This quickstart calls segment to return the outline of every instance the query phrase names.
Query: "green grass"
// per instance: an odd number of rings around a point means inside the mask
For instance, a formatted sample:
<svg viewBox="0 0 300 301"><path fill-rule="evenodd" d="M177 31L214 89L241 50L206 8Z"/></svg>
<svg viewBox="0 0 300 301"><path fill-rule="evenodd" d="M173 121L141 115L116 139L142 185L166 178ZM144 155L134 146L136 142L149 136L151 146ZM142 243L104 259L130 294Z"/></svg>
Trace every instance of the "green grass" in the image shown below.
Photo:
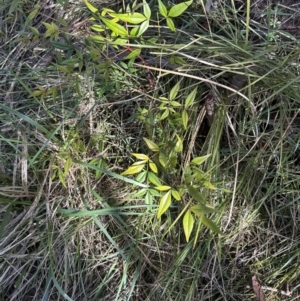
<svg viewBox="0 0 300 301"><path fill-rule="evenodd" d="M280 294L275 289L293 292L286 300L299 300L299 255L299 186L300 176L299 161L300 125L299 106L300 95L299 84L299 42L271 37L256 41L253 34L262 29L251 21L260 2L255 0L251 7L230 4L222 5L208 17L211 22L208 26L201 4L196 4L192 9L175 20L176 35L160 23L161 38L152 46L142 45L140 41L133 41L146 57L164 53L162 64L149 65L150 75L156 86L149 87L148 72L125 61L116 64L99 58L101 45L83 39L90 34L88 24L70 31L71 25L91 16L83 3L56 5L51 13L38 0L28 3L17 0L0 4L1 41L0 58L0 300L181 300L256 300L250 281L254 273L267 288L263 290L267 300L280 300ZM141 192L146 183L139 183L134 176L120 176L134 161L131 153L151 154L142 137L158 142L173 141L175 132L182 138L184 147L173 174L160 174L164 185L179 186L189 158L212 154L202 166L207 179L216 186L217 190L199 189L208 203L219 210L209 216L226 235L218 235L202 225L196 242L197 225L188 244L185 239L181 218L175 223L176 219L189 200L185 198L182 203L173 201L170 210L158 220L156 216L160 197L147 198ZM176 113L163 120L157 119L162 113L159 97L166 97L179 80L181 84L177 99L183 106L187 96L196 86L198 90L194 105L188 109L189 122L187 132L178 125ZM70 37L70 45L45 38L43 22L54 23L60 28L59 37ZM206 96L210 91L215 97L216 107L212 122L204 115ZM278 5L275 17L296 19L298 12ZM176 69L164 64L175 51L186 64ZM276 11L269 8L263 26L269 25ZM30 21L28 17L36 3L42 5ZM158 36L157 27L150 27L146 37ZM233 79L245 82L233 97L232 92L238 88ZM52 63L46 64L42 57L52 55ZM245 21L235 15L234 10L245 15ZM64 54L54 47L66 47ZM157 6L153 0L150 5L155 12ZM62 17L61 12L71 11L70 15ZM119 5L110 3L114 9Z"/></svg>

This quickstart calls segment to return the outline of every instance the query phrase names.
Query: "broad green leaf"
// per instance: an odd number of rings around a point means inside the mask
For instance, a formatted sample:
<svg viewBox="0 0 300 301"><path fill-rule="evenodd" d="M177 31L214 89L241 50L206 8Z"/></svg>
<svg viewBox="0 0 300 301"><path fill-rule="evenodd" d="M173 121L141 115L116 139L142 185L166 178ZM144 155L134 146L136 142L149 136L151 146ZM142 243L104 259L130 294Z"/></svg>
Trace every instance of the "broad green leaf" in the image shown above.
<svg viewBox="0 0 300 301"><path fill-rule="evenodd" d="M139 190L132 195L135 197L141 197L145 195L148 191L149 190L144 188Z"/></svg>
<svg viewBox="0 0 300 301"><path fill-rule="evenodd" d="M199 216L203 215L204 214L212 213L216 212L216 209L212 207L205 205L201 204L197 204L197 205L191 207L190 210L195 214Z"/></svg>
<svg viewBox="0 0 300 301"><path fill-rule="evenodd" d="M180 193L176 190L172 189L172 196L173 196L175 200L180 201L181 199Z"/></svg>
<svg viewBox="0 0 300 301"><path fill-rule="evenodd" d="M170 113L169 109L164 109L164 111L160 117L159 120L163 120L166 119L169 115L169 111Z"/></svg>
<svg viewBox="0 0 300 301"><path fill-rule="evenodd" d="M150 187L149 192L149 194L150 192L152 196L161 197L161 192L157 191L158 190L152 189Z"/></svg>
<svg viewBox="0 0 300 301"><path fill-rule="evenodd" d="M211 155L212 154L210 154L203 156L194 158L194 159L190 162L197 165L199 165L206 161Z"/></svg>
<svg viewBox="0 0 300 301"><path fill-rule="evenodd" d="M39 36L39 32L37 28L35 27L33 27L29 26L30 30L32 31L35 36Z"/></svg>
<svg viewBox="0 0 300 301"><path fill-rule="evenodd" d="M174 149L176 153L177 152L182 152L183 148L183 144L181 139L176 133L177 139L177 141Z"/></svg>
<svg viewBox="0 0 300 301"><path fill-rule="evenodd" d="M38 11L39 11L40 5L36 5L34 10L30 12L25 22L25 26L27 26L32 19L34 19Z"/></svg>
<svg viewBox="0 0 300 301"><path fill-rule="evenodd" d="M142 165L146 165L144 164L148 162L148 160L141 160L143 161L138 161L133 163L132 166Z"/></svg>
<svg viewBox="0 0 300 301"><path fill-rule="evenodd" d="M188 1L184 2L183 2L176 5L171 8L168 14L168 17L177 17L181 15L188 7L191 3L192 5L193 0Z"/></svg>
<svg viewBox="0 0 300 301"><path fill-rule="evenodd" d="M97 8L88 1L86 0L84 0L85 3L88 8L92 13L95 13L99 10Z"/></svg>
<svg viewBox="0 0 300 301"><path fill-rule="evenodd" d="M171 189L171 187L166 185L161 185L163 186L157 186L154 188L160 191L166 191Z"/></svg>
<svg viewBox="0 0 300 301"><path fill-rule="evenodd" d="M171 203L171 191L169 191L161 198L157 214L157 218L159 218L161 217L163 213L165 213L168 208L170 207Z"/></svg>
<svg viewBox="0 0 300 301"><path fill-rule="evenodd" d="M135 37L141 36L148 28L149 26L149 20L144 21L140 26L139 26L132 28L132 30L130 32L130 36Z"/></svg>
<svg viewBox="0 0 300 301"><path fill-rule="evenodd" d="M121 14L115 13L110 13L111 16L125 22L136 25L137 24L139 24L147 20L147 19L143 14L136 12L132 13Z"/></svg>
<svg viewBox="0 0 300 301"><path fill-rule="evenodd" d="M207 179L207 174L202 170L192 165L191 167L192 173L193 171L193 176L195 176L199 181L203 181L206 177Z"/></svg>
<svg viewBox="0 0 300 301"><path fill-rule="evenodd" d="M60 181L65 188L67 188L67 186L65 180L65 176L62 170L59 168L58 171L58 177Z"/></svg>
<svg viewBox="0 0 300 301"><path fill-rule="evenodd" d="M169 162L171 166L171 167L175 167L177 164L177 157L176 153L171 152L169 156Z"/></svg>
<svg viewBox="0 0 300 301"><path fill-rule="evenodd" d="M159 178L153 173L152 172L148 172L148 180L153 184L156 186L160 186L162 185Z"/></svg>
<svg viewBox="0 0 300 301"><path fill-rule="evenodd" d="M52 43L51 41L51 46L60 50L67 51L73 50L73 47L65 43L57 42L58 41L53 41Z"/></svg>
<svg viewBox="0 0 300 301"><path fill-rule="evenodd" d="M216 190L217 188L209 181L206 180L202 182L203 185L208 188L212 190Z"/></svg>
<svg viewBox="0 0 300 301"><path fill-rule="evenodd" d="M145 196L145 204L148 205L152 205L153 203L153 195L152 197L151 193L147 192Z"/></svg>
<svg viewBox="0 0 300 301"><path fill-rule="evenodd" d="M187 186L188 190L188 191L194 200L195 200L201 203L201 204L205 204L206 203L205 200L198 190L191 186Z"/></svg>
<svg viewBox="0 0 300 301"><path fill-rule="evenodd" d="M143 0L143 10L144 14L148 20L151 18L151 10L148 4L145 0Z"/></svg>
<svg viewBox="0 0 300 301"><path fill-rule="evenodd" d="M148 171L144 171L140 173L139 173L136 178L136 181L142 183L146 180L147 172Z"/></svg>
<svg viewBox="0 0 300 301"><path fill-rule="evenodd" d="M64 173L65 177L68 175L73 162L71 157L68 157L64 165Z"/></svg>
<svg viewBox="0 0 300 301"><path fill-rule="evenodd" d="M214 232L215 232L219 234L224 235L224 234L219 228L212 220L208 218L204 215L203 214L200 218L201 223L202 223Z"/></svg>
<svg viewBox="0 0 300 301"><path fill-rule="evenodd" d="M128 44L128 39L122 38L118 38L112 41L110 41L112 45L118 45L116 46L124 45Z"/></svg>
<svg viewBox="0 0 300 301"><path fill-rule="evenodd" d="M98 32L102 32L106 30L100 25L93 25L89 27L91 28L91 29Z"/></svg>
<svg viewBox="0 0 300 301"><path fill-rule="evenodd" d="M194 218L189 210L185 213L185 214L183 218L183 227L187 243L188 241L189 243L189 239L194 226Z"/></svg>
<svg viewBox="0 0 300 301"><path fill-rule="evenodd" d="M175 101L171 101L170 104L174 107L181 107L181 104L179 102Z"/></svg>
<svg viewBox="0 0 300 301"><path fill-rule="evenodd" d="M182 57L178 56L171 56L170 60L171 62L171 58L173 60L173 64L177 64L182 66L183 65L187 64L187 63Z"/></svg>
<svg viewBox="0 0 300 301"><path fill-rule="evenodd" d="M188 123L188 114L186 110L183 110L182 113L182 123L184 127L185 131L187 129Z"/></svg>
<svg viewBox="0 0 300 301"><path fill-rule="evenodd" d="M128 169L121 173L122 176L127 175L132 175L138 173L144 168L145 164L143 164L134 166L133 165L128 168Z"/></svg>
<svg viewBox="0 0 300 301"><path fill-rule="evenodd" d="M51 34L58 33L59 31L59 29L57 25L53 22L49 23L43 22L43 25L47 28L47 32L46 33L48 32L49 36Z"/></svg>
<svg viewBox="0 0 300 301"><path fill-rule="evenodd" d="M164 97L160 97L158 98L166 104L170 103L169 102L168 98Z"/></svg>
<svg viewBox="0 0 300 301"><path fill-rule="evenodd" d="M114 13L115 11L109 8L103 8L101 12L101 16L105 16L105 15L110 13Z"/></svg>
<svg viewBox="0 0 300 301"><path fill-rule="evenodd" d="M124 60L128 60L138 57L140 55L141 49L135 49L129 53L124 59Z"/></svg>
<svg viewBox="0 0 300 301"><path fill-rule="evenodd" d="M140 36L148 29L149 25L149 20L146 20L146 21L142 23L139 27L138 36Z"/></svg>
<svg viewBox="0 0 300 301"><path fill-rule="evenodd" d="M190 92L185 101L185 107L186 109L191 106L193 105L197 92L197 87L191 92Z"/></svg>
<svg viewBox="0 0 300 301"><path fill-rule="evenodd" d="M167 20L166 18L167 24L171 31L176 32L176 30L173 20L171 18L167 18Z"/></svg>
<svg viewBox="0 0 300 301"><path fill-rule="evenodd" d="M119 24L105 18L101 17L101 21L111 30L116 34L114 35L121 36L127 36L128 34L127 29Z"/></svg>
<svg viewBox="0 0 300 301"><path fill-rule="evenodd" d="M151 170L155 173L158 173L158 170L156 164L153 162L149 162L149 166Z"/></svg>
<svg viewBox="0 0 300 301"><path fill-rule="evenodd" d="M159 155L159 163L165 168L166 168L168 161L168 159L164 153L160 152Z"/></svg>
<svg viewBox="0 0 300 301"><path fill-rule="evenodd" d="M66 73L70 73L70 71L67 67L55 64L54 64L57 68L59 71Z"/></svg>
<svg viewBox="0 0 300 301"><path fill-rule="evenodd" d="M163 17L167 18L167 14L168 14L166 6L163 4L161 0L158 0L159 10L160 13Z"/></svg>
<svg viewBox="0 0 300 301"><path fill-rule="evenodd" d="M96 35L90 35L89 38L90 38L96 42L103 42L105 40L104 37Z"/></svg>
<svg viewBox="0 0 300 301"><path fill-rule="evenodd" d="M143 138L147 145L149 149L155 152L159 151L160 150L158 145L154 142L148 139L143 137Z"/></svg>
<svg viewBox="0 0 300 301"><path fill-rule="evenodd" d="M179 91L181 82L179 81L171 90L169 96L169 100L172 101L176 98Z"/></svg>
<svg viewBox="0 0 300 301"><path fill-rule="evenodd" d="M136 153L132 153L132 155L136 157L138 159L143 160L147 160L148 162L149 158L147 155L143 154Z"/></svg>
<svg viewBox="0 0 300 301"><path fill-rule="evenodd" d="M131 36L129 37L137 37L138 35L139 30L139 26L135 26L137 27L133 27L130 31L129 35Z"/></svg>

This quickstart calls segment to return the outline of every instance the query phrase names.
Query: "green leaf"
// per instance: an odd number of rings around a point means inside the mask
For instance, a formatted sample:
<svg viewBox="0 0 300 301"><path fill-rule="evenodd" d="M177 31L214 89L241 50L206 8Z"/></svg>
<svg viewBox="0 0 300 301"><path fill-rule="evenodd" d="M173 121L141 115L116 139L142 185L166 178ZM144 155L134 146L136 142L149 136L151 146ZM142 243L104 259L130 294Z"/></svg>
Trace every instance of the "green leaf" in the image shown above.
<svg viewBox="0 0 300 301"><path fill-rule="evenodd" d="M64 165L64 173L65 177L68 175L73 162L73 161L71 157L68 157Z"/></svg>
<svg viewBox="0 0 300 301"><path fill-rule="evenodd" d="M40 5L37 5L37 6L34 10L30 12L25 22L25 26L27 26L32 19L34 19L38 11L39 11Z"/></svg>
<svg viewBox="0 0 300 301"><path fill-rule="evenodd" d="M148 4L145 0L143 0L143 10L144 14L148 20L151 18L151 10Z"/></svg>
<svg viewBox="0 0 300 301"><path fill-rule="evenodd" d="M136 176L136 181L142 183L146 180L147 172L148 171L144 171L140 173Z"/></svg>
<svg viewBox="0 0 300 301"><path fill-rule="evenodd" d="M93 25L89 27L91 28L91 29L97 32L102 32L106 30L100 25Z"/></svg>
<svg viewBox="0 0 300 301"><path fill-rule="evenodd" d="M172 196L173 196L175 200L180 201L181 199L180 193L176 190L172 189Z"/></svg>
<svg viewBox="0 0 300 301"><path fill-rule="evenodd" d="M124 58L124 60L128 60L138 57L140 55L141 49L136 49L132 51Z"/></svg>
<svg viewBox="0 0 300 301"><path fill-rule="evenodd" d="M201 203L201 204L205 204L206 203L205 200L198 190L197 191L194 187L190 186L187 186L188 190L188 191L194 200L195 200Z"/></svg>
<svg viewBox="0 0 300 301"><path fill-rule="evenodd" d="M203 156L194 158L194 159L190 162L197 165L199 165L206 161L211 155L212 154L210 154Z"/></svg>
<svg viewBox="0 0 300 301"><path fill-rule="evenodd" d="M153 173L152 172L148 172L148 180L153 184L156 186L160 186L162 185L159 178Z"/></svg>
<svg viewBox="0 0 300 301"><path fill-rule="evenodd" d="M154 142L148 139L143 137L143 138L147 145L149 149L155 152L159 151L160 150L158 145Z"/></svg>
<svg viewBox="0 0 300 301"><path fill-rule="evenodd" d="M138 173L144 168L145 164L141 164L139 165L133 165L128 168L128 169L121 173L122 176L127 175L132 175Z"/></svg>
<svg viewBox="0 0 300 301"><path fill-rule="evenodd" d="M149 192L149 194L150 192L152 196L161 197L161 192L157 191L158 190L152 189L150 187Z"/></svg>
<svg viewBox="0 0 300 301"><path fill-rule="evenodd" d="M148 189L141 189L139 190L132 195L135 197L141 197L145 195L148 191Z"/></svg>
<svg viewBox="0 0 300 301"><path fill-rule="evenodd" d="M57 68L59 71L66 73L70 73L70 71L67 67L55 64L54 64Z"/></svg>
<svg viewBox="0 0 300 301"><path fill-rule="evenodd" d="M219 234L224 235L224 234L214 222L210 219L203 215L200 218L201 223L202 223L214 232L215 232Z"/></svg>
<svg viewBox="0 0 300 301"><path fill-rule="evenodd" d="M166 210L170 207L171 203L171 191L169 191L161 198L157 214L157 218L160 218L165 211L166 213Z"/></svg>
<svg viewBox="0 0 300 301"><path fill-rule="evenodd" d="M185 130L187 130L188 122L188 114L186 110L183 110L182 115L182 123Z"/></svg>
<svg viewBox="0 0 300 301"><path fill-rule="evenodd" d="M105 18L101 17L101 21L112 31L113 31L114 34L118 36L127 36L128 34L127 29L119 24Z"/></svg>
<svg viewBox="0 0 300 301"><path fill-rule="evenodd" d="M39 36L39 32L37 28L35 27L33 27L29 26L30 30L32 31L35 36Z"/></svg>
<svg viewBox="0 0 300 301"><path fill-rule="evenodd" d="M148 205L152 205L153 203L153 196L148 192L147 191L145 198L145 204Z"/></svg>
<svg viewBox="0 0 300 301"><path fill-rule="evenodd" d="M136 25L137 24L139 24L147 20L147 19L143 14L136 12L132 13L121 14L115 13L110 13L111 16L125 22Z"/></svg>
<svg viewBox="0 0 300 301"><path fill-rule="evenodd" d="M171 101L170 104L174 107L181 107L181 104L179 102L175 101Z"/></svg>
<svg viewBox="0 0 300 301"><path fill-rule="evenodd" d="M62 170L59 168L58 171L58 176L60 181L65 188L67 188L67 186L65 180L65 176Z"/></svg>
<svg viewBox="0 0 300 301"><path fill-rule="evenodd" d="M99 12L98 11L98 9L89 2L86 0L84 0L85 3L89 10L93 13Z"/></svg>
<svg viewBox="0 0 300 301"><path fill-rule="evenodd" d="M216 190L217 188L209 181L206 180L202 182L203 185L208 188L212 190Z"/></svg>
<svg viewBox="0 0 300 301"><path fill-rule="evenodd" d="M172 101L176 98L180 88L180 82L181 84L180 80L171 90L169 96L169 100Z"/></svg>
<svg viewBox="0 0 300 301"><path fill-rule="evenodd" d="M176 5L171 8L168 14L168 17L177 17L181 15L188 7L193 1L191 0L189 1L183 2Z"/></svg>
<svg viewBox="0 0 300 301"><path fill-rule="evenodd" d="M189 243L189 239L194 226L194 218L189 210L185 213L185 214L183 218L183 227L187 243L188 241Z"/></svg>
<svg viewBox="0 0 300 301"><path fill-rule="evenodd" d="M171 187L166 185L161 185L163 186L157 186L154 188L160 191L166 191L171 189Z"/></svg>
<svg viewBox="0 0 300 301"><path fill-rule="evenodd" d="M130 33L131 36L138 36L136 37L140 36L148 29L149 25L149 20L147 20L144 22L139 26L132 29Z"/></svg>
<svg viewBox="0 0 300 301"><path fill-rule="evenodd" d="M158 170L156 164L154 162L150 162L149 165L150 169L155 173L158 173Z"/></svg>
<svg viewBox="0 0 300 301"><path fill-rule="evenodd" d="M197 204L197 205L191 207L190 210L195 214L199 216L204 215L202 214L207 214L216 212L216 209L212 207L205 205L201 204Z"/></svg>
<svg viewBox="0 0 300 301"><path fill-rule="evenodd" d="M90 35L89 38L91 38L93 41L98 42L103 42L105 40L104 37L96 35Z"/></svg>
<svg viewBox="0 0 300 301"><path fill-rule="evenodd" d="M175 167L177 163L178 159L177 161L177 157L176 153L172 152L169 154L169 160L168 162L170 163L171 167Z"/></svg>
<svg viewBox="0 0 300 301"><path fill-rule="evenodd" d="M159 162L165 169L168 163L168 159L164 153L160 152L159 155Z"/></svg>
<svg viewBox="0 0 300 301"><path fill-rule="evenodd" d="M133 163L132 166L142 165L146 165L144 164L147 163L148 160L141 160L143 161L138 161Z"/></svg>
<svg viewBox="0 0 300 301"><path fill-rule="evenodd" d="M158 0L159 10L160 13L163 17L167 18L167 14L168 14L166 6L163 4L161 0Z"/></svg>
<svg viewBox="0 0 300 301"><path fill-rule="evenodd" d="M148 162L149 158L148 156L144 154L132 153L132 155L136 157L138 159L143 160L147 160Z"/></svg>
<svg viewBox="0 0 300 301"><path fill-rule="evenodd" d="M183 148L183 143L180 137L176 134L177 138L177 141L174 149L176 153L177 152L182 152Z"/></svg>
<svg viewBox="0 0 300 301"><path fill-rule="evenodd" d="M101 16L104 16L110 13L114 13L115 11L109 8L103 8L101 12Z"/></svg>
<svg viewBox="0 0 300 301"><path fill-rule="evenodd" d="M169 111L170 113L169 109L164 109L164 111L160 117L159 120L163 120L166 119L169 115Z"/></svg>
<svg viewBox="0 0 300 301"><path fill-rule="evenodd" d="M197 86L187 97L185 101L185 109L186 109L191 106L193 105L197 92Z"/></svg>
<svg viewBox="0 0 300 301"><path fill-rule="evenodd" d="M173 20L171 18L167 18L167 20L166 18L167 24L171 31L176 32L176 30Z"/></svg>
<svg viewBox="0 0 300 301"><path fill-rule="evenodd" d="M196 177L199 181L203 181L206 177L207 179L207 174L202 170L192 165L191 168L191 169L193 173L193 177Z"/></svg>
<svg viewBox="0 0 300 301"><path fill-rule="evenodd" d="M173 56L170 57L170 63L173 64L177 64L182 66L183 65L187 64L186 62L182 57L173 55Z"/></svg>

